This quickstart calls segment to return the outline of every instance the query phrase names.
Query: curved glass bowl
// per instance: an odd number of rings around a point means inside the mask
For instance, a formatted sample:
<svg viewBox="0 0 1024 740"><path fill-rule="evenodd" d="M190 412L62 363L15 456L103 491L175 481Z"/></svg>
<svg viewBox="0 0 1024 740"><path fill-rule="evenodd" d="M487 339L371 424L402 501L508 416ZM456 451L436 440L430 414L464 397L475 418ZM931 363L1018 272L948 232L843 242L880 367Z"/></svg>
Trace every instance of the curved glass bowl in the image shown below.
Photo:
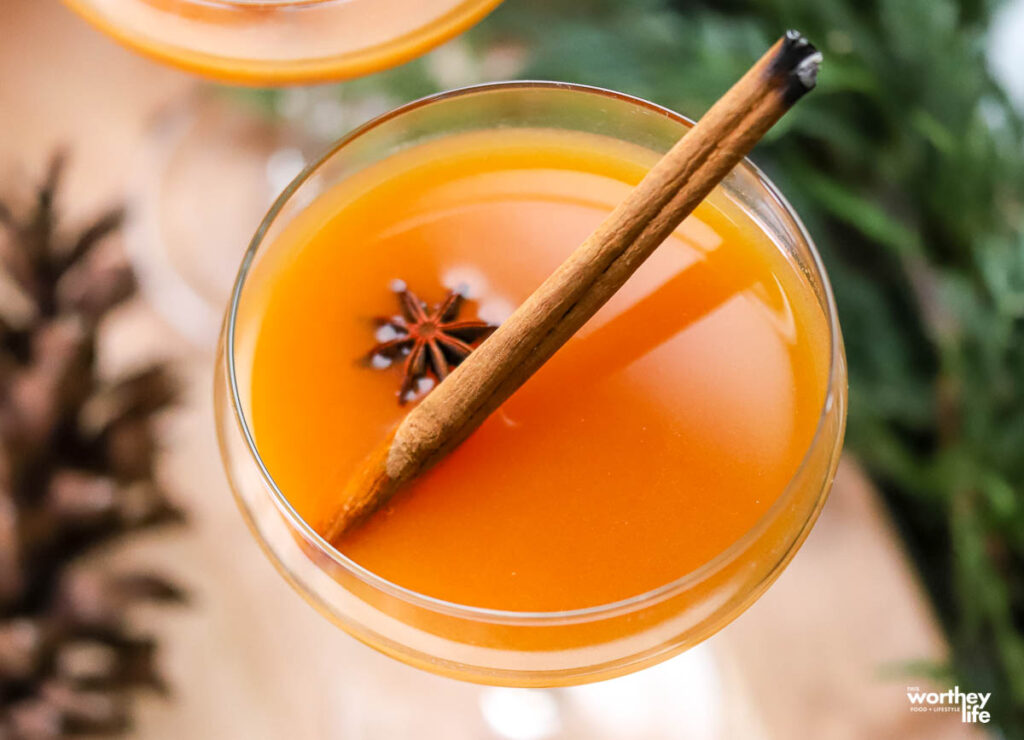
<svg viewBox="0 0 1024 740"><path fill-rule="evenodd" d="M398 150L452 133L505 127L552 128L602 134L664 152L693 124L679 115L646 102L609 91L557 83L501 83L450 92L407 105L364 126L337 143L329 153L289 185L261 224L243 260L223 328L215 384L216 412L224 462L239 505L264 550L291 584L328 618L365 643L404 662L444 675L484 683L518 686L565 685L613 677L659 662L707 638L743 611L772 583L805 539L827 496L838 460L845 423L847 377L844 353L832 295L821 261L801 223L781 195L750 162L742 163L723 183L724 192L752 216L811 285L829 324L831 353L828 386L815 436L791 482L757 524L717 558L674 582L624 601L580 610L551 613L508 612L449 603L414 592L380 578L331 548L294 510L262 462L250 425L250 387L254 340L259 327L260 287L248 280L281 230L318 194Z"/></svg>
<svg viewBox="0 0 1024 740"><path fill-rule="evenodd" d="M100 29L140 53L184 69L229 82L262 85L338 80L366 75L408 61L460 33L490 12L502 0L63 0L66 4Z"/></svg>

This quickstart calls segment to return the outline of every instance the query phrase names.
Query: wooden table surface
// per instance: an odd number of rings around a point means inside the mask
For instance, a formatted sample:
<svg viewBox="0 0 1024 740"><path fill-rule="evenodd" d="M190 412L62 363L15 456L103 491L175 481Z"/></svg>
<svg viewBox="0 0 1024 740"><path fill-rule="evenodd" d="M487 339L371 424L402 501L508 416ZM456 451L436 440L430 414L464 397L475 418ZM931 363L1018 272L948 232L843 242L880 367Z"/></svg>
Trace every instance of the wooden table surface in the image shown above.
<svg viewBox="0 0 1024 740"><path fill-rule="evenodd" d="M149 536L116 552L118 562L146 565L172 574L193 592L193 604L179 611L149 610L136 616L139 625L162 635L161 665L175 689L173 699L141 698L138 738L346 739L411 738L563 738L806 738L818 740L975 737L954 715L911 714L906 697L901 665L924 660L941 660L944 647L932 615L876 495L853 465L844 462L822 517L798 556L769 592L735 622L699 648L654 669L603 684L541 693L485 689L423 674L377 654L336 630L289 590L257 548L234 508L221 467L214 434L211 397L212 354L179 338L141 299L110 318L102 360L111 371L154 354L173 358L187 379L185 405L164 422L161 473L191 517L190 527ZM56 145L70 144L74 158L64 204L72 220L123 196L153 111L198 84L193 79L131 55L93 31L53 0L4 0L0 20L0 172L6 177L36 170ZM530 712L553 716L549 731L507 723ZM240 255L249 234L240 234L235 248Z"/></svg>

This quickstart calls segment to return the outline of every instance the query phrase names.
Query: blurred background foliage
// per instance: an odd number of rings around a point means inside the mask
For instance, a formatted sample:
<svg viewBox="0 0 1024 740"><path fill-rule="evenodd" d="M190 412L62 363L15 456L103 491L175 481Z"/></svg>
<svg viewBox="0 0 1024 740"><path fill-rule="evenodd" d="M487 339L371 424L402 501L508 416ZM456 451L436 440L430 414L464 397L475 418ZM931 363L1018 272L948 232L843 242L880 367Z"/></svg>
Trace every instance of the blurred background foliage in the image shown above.
<svg viewBox="0 0 1024 740"><path fill-rule="evenodd" d="M999 2L985 0L509 0L464 38L403 67L331 89L335 100L361 116L440 89L495 78L545 78L593 84L639 95L697 118L787 27L798 28L826 53L818 89L775 129L753 154L801 213L827 264L837 296L850 367L851 403L847 448L861 460L883 492L953 647L949 666L904 665L908 679L928 672L967 691L991 691L995 725L1006 737L1024 737L1024 309L1024 121L989 72L985 40ZM256 97L278 112L287 93L265 92Z"/></svg>

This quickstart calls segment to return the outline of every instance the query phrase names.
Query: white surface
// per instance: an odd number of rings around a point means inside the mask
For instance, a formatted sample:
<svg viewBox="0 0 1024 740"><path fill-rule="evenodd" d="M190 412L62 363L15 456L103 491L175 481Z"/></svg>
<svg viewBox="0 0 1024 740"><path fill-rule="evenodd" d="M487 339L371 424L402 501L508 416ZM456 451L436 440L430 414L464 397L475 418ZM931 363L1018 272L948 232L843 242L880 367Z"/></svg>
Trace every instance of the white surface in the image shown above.
<svg viewBox="0 0 1024 740"><path fill-rule="evenodd" d="M1024 0L1013 0L1004 5L997 14L990 33L989 48L989 62L992 70L1020 111L1024 112Z"/></svg>

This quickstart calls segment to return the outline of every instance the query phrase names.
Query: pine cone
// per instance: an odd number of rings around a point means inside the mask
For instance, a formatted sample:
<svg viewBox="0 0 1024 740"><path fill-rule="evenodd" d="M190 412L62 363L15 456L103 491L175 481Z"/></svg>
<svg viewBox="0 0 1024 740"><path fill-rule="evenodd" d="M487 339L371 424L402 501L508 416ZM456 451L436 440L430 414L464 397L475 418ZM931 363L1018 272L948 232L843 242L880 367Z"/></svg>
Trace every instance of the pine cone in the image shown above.
<svg viewBox="0 0 1024 740"><path fill-rule="evenodd" d="M175 387L164 367L151 367L110 383L99 377L95 361L97 328L104 315L134 293L134 279L127 264L99 264L94 249L120 227L122 213L112 209L71 239L59 234L55 202L65 158L57 154L21 219L13 206L0 201L0 740L71 737L83 734L117 734L131 727L130 694L136 687L165 688L152 664L156 643L149 637L129 634L125 612L139 602L180 602L184 594L161 576L143 573L119 574L81 563L82 556L127 534L183 518L152 478L156 445L150 419L174 401Z"/></svg>

